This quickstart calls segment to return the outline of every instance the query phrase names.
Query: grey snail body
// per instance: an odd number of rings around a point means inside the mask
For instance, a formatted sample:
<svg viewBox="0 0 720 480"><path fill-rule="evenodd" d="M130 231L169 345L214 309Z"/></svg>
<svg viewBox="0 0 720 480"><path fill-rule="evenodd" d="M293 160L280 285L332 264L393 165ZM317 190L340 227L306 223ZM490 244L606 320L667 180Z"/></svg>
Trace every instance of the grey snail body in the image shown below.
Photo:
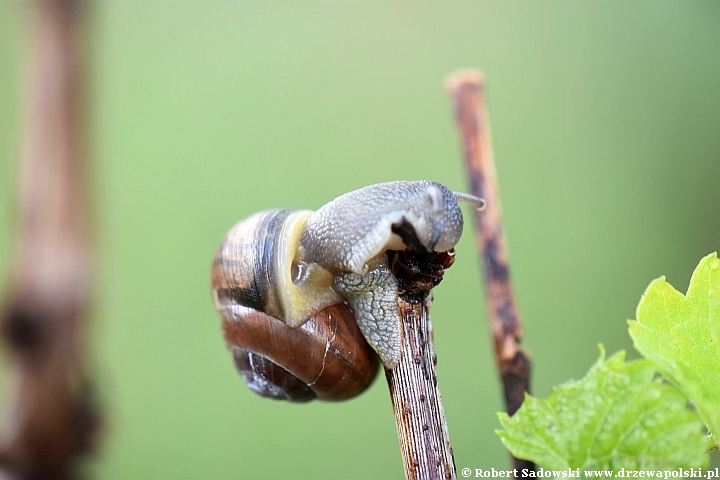
<svg viewBox="0 0 720 480"><path fill-rule="evenodd" d="M406 239L396 232L399 225L409 225L413 235L412 241L428 251L450 251L462 235L463 219L457 200L468 201L481 208L484 203L481 199L453 192L440 183L428 181L399 181L372 185L341 196L316 211L282 209L259 212L236 224L221 243L213 262L212 285L216 307L221 314L226 342L234 355L237 366L250 388L264 396L301 401L312 398L343 399L359 393L371 383L377 371L376 352L385 368L393 369L401 360L400 347L402 331L397 303L398 283L389 268L385 251L407 249ZM319 386L330 362L330 355L338 363L338 371L331 372L340 380L353 378L354 386L347 395L326 395ZM277 383L296 385L294 380L268 380L282 371L293 374L297 363L311 372L304 371L294 375L316 389L311 393L287 394L277 389ZM245 332L248 319L257 322L260 314L268 327ZM308 334L306 324L311 326L320 349L304 336ZM273 358L273 349L291 353L281 358ZM348 341L339 338L339 324ZM252 342L263 344L258 351L253 350ZM269 367L266 360L279 368Z"/></svg>

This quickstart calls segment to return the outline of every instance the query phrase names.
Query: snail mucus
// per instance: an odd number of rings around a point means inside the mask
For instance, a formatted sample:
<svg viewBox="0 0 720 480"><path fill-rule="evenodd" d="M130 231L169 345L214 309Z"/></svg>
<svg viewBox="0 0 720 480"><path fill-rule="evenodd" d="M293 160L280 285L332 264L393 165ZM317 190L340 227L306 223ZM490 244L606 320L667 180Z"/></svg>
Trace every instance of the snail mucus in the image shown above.
<svg viewBox="0 0 720 480"><path fill-rule="evenodd" d="M484 200L466 194L453 192L440 183L429 181L397 181L372 185L340 196L318 210L276 209L259 212L237 223L224 238L215 256L212 269L212 288L215 305L221 315L223 334L239 371L250 388L261 396L300 402L318 398L324 400L343 400L359 394L373 382L380 361L386 369L393 369L401 360L402 326L397 302L399 285L392 268L398 260L396 253L407 249L428 252L448 252L437 264L428 281L435 285L452 260L453 249L462 234L463 220L458 201L469 202L479 209L484 206ZM412 272L413 266L408 264L404 269Z"/></svg>

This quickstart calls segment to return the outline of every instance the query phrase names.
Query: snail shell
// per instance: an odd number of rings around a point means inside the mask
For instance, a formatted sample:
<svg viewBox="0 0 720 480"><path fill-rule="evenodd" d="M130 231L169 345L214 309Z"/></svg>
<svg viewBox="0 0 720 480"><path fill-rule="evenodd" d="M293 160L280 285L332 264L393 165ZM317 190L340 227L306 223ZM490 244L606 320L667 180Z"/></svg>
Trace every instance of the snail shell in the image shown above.
<svg viewBox="0 0 720 480"><path fill-rule="evenodd" d="M236 363L250 388L265 396L302 401L309 398L342 399L357 394L369 385L377 372L376 351L386 369L399 364L402 330L397 303L398 285L388 266L385 251L405 249L409 243L429 251L443 252L452 249L462 235L463 219L457 200L469 201L479 207L485 203L481 199L452 192L440 183L427 181L402 181L373 185L341 196L316 211L281 209L259 212L238 223L226 236L219 248L213 264L212 281L215 304L223 319L223 331ZM347 396L329 393L318 386L352 379ZM320 379L326 370L332 370L335 380ZM399 231L412 232L412 238L403 237ZM327 368L335 361L344 368ZM291 372L296 379L286 379L285 374ZM312 364L310 372L303 369Z"/></svg>
<svg viewBox="0 0 720 480"><path fill-rule="evenodd" d="M318 312L297 329L290 328L283 322L256 310L241 306L230 307L223 319L223 333L236 365L246 384L255 392L265 397L301 402L317 398L323 400L344 400L359 394L371 384L377 374L379 363L378 356L365 340L353 319L352 313L345 304L334 304Z"/></svg>
<svg viewBox="0 0 720 480"><path fill-rule="evenodd" d="M215 257L212 274L213 292L217 309L221 313L223 333L227 344L233 355L236 366L250 389L265 397L301 402L318 398L324 400L343 400L359 394L373 382L378 370L378 356L363 337L349 308L342 303L341 297L330 288L333 276L320 270L302 273L304 281L291 281L301 273L294 270L289 253L298 248L299 231L312 212L286 209L260 212L237 224L225 237ZM303 321L293 329L280 319L300 317Z"/></svg>

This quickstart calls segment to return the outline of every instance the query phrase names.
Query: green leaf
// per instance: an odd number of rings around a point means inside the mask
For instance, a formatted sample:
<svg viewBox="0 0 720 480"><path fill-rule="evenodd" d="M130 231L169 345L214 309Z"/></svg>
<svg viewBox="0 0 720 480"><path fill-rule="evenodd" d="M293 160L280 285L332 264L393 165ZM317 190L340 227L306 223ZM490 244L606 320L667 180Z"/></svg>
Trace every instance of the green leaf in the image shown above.
<svg viewBox="0 0 720 480"><path fill-rule="evenodd" d="M521 408L511 417L504 413L497 414L504 429L497 432L503 443L516 457L533 461L546 468L557 470L571 468L616 470L620 469L698 467L708 461L705 452L710 445L697 414L687 407L687 398L674 386L662 383L651 363L644 359L625 363L625 351L620 351L606 361L604 347L600 344L600 357L583 379L563 384L555 388L547 399L541 400L527 394Z"/></svg>
<svg viewBox="0 0 720 480"><path fill-rule="evenodd" d="M636 315L638 320L629 322L629 332L634 341L635 348L654 364L659 371L682 390L690 399L708 428L717 437L720 433L720 262L714 252L702 259L692 276L687 294L683 295L677 291L661 277L650 284L639 303Z"/></svg>

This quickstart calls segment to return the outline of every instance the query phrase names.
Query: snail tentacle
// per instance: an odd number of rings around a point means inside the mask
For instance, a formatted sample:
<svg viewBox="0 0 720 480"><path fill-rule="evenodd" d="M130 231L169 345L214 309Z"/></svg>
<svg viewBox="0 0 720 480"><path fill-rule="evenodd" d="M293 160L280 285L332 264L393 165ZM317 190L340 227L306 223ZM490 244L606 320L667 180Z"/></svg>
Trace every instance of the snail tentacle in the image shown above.
<svg viewBox="0 0 720 480"><path fill-rule="evenodd" d="M475 209L479 211L485 209L486 205L486 201L482 198L469 194L461 192L453 192L458 202L463 202L471 205L475 207Z"/></svg>

